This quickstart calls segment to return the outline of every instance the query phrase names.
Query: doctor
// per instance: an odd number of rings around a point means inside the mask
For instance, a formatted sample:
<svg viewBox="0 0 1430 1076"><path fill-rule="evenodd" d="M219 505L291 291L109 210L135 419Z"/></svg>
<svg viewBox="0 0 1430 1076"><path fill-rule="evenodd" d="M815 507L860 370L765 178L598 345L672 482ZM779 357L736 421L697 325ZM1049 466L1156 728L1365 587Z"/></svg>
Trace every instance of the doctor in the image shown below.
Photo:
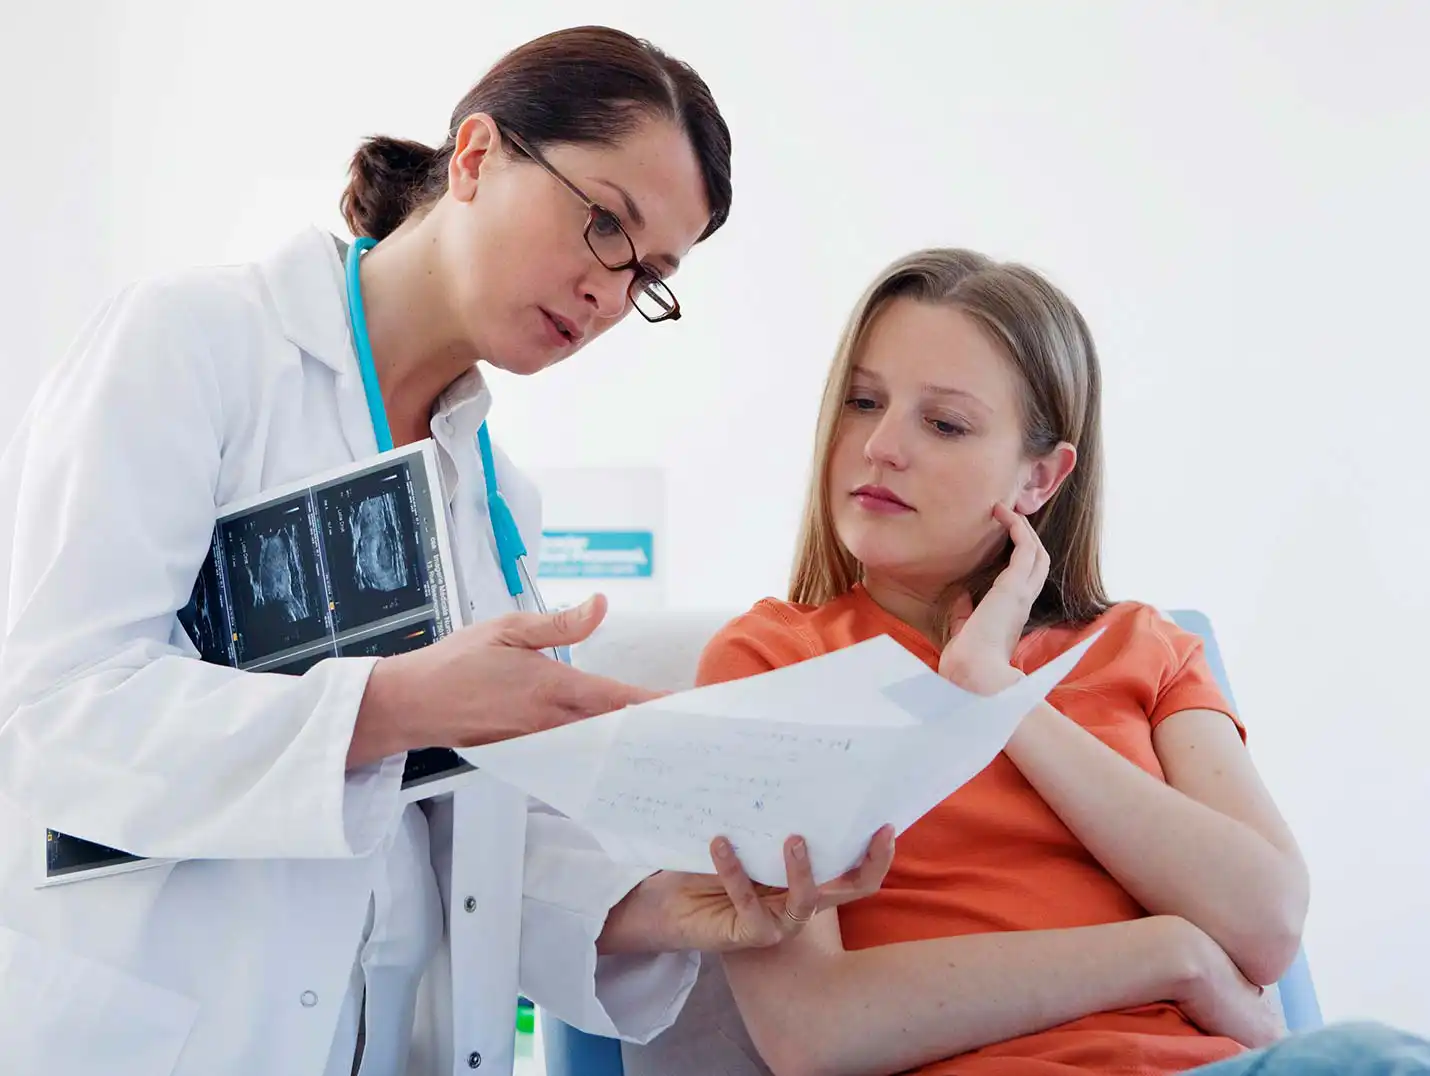
<svg viewBox="0 0 1430 1076"><path fill-rule="evenodd" d="M604 606L545 616L494 537L504 498L528 547L540 534L536 493L500 452L478 443L491 402L478 363L526 375L565 359L637 308L642 328L680 316L668 281L691 247L723 224L730 204L729 134L704 83L687 67L621 32L590 27L551 34L507 54L459 104L440 148L374 137L357 152L343 207L354 234L374 240L344 253L328 234L305 232L261 264L194 271L130 287L100 311L36 397L0 472L0 493L15 510L0 677L0 1069L18 1075L201 1076L508 1073L518 989L585 1029L646 1041L673 1021L695 977L699 951L775 944L819 910L874 891L893 852L883 831L858 870L817 890L792 839L789 892L757 891L719 841L712 876L646 872L613 865L577 827L483 776L436 800L403 805L399 787L407 749L488 743L645 700L644 691L585 675L548 655L593 631ZM208 547L216 506L371 455L390 441L434 439L447 482L461 596L473 625L426 649L387 659L330 658L299 677L243 672L200 662L178 618ZM128 873L35 889L45 827L169 862Z"/></svg>

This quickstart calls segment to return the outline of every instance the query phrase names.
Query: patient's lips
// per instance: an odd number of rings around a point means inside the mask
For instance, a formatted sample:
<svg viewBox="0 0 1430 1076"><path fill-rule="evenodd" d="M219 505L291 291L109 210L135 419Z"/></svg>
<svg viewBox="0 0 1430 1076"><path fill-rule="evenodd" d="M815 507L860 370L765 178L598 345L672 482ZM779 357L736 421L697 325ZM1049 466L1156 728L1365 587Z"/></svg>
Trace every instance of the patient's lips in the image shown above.
<svg viewBox="0 0 1430 1076"><path fill-rule="evenodd" d="M915 511L912 507L886 487L879 485L864 485L855 490L852 495L858 505L865 510L876 514L895 515Z"/></svg>

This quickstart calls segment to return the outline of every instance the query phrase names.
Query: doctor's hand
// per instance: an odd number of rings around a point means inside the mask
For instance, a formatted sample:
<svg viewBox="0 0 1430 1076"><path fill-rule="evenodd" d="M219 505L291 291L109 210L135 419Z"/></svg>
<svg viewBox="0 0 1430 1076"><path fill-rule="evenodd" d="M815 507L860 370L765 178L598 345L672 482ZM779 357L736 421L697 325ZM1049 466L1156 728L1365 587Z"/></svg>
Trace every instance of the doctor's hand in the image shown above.
<svg viewBox="0 0 1430 1076"><path fill-rule="evenodd" d="M649 876L611 910L597 945L598 953L679 951L691 949L718 952L774 946L798 933L817 913L873 894L882 884L894 855L894 827L886 825L873 835L862 863L822 886L816 887L803 840L790 836L783 849L789 889L754 884L742 868L729 842L720 837L711 845L714 875L664 871Z"/></svg>
<svg viewBox="0 0 1430 1076"><path fill-rule="evenodd" d="M470 747L528 734L654 699L661 694L583 672L542 653L547 648L573 645L586 639L605 617L607 606L604 597L598 594L580 606L547 614L513 613L462 629L427 647L380 659L372 672L358 714L348 756L349 770L407 750L429 747Z"/></svg>

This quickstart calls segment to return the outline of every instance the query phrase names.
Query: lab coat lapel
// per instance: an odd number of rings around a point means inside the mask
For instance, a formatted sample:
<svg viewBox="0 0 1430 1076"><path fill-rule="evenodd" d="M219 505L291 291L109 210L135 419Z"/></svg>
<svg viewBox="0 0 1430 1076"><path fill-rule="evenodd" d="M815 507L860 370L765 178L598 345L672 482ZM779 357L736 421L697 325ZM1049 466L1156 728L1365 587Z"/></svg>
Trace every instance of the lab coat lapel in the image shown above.
<svg viewBox="0 0 1430 1076"><path fill-rule="evenodd" d="M334 372L341 431L354 460L376 454L376 439L359 372L348 314L345 270L332 237L318 228L305 230L259 265L285 337L307 354L330 368Z"/></svg>

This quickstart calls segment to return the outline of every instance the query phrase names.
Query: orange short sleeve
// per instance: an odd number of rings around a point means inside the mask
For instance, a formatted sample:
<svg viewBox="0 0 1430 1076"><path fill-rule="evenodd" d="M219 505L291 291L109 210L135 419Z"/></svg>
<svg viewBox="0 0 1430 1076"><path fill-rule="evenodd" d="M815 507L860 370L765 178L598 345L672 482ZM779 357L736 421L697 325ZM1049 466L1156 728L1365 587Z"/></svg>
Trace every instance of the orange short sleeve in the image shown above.
<svg viewBox="0 0 1430 1076"><path fill-rule="evenodd" d="M773 603L763 603L729 623L715 634L703 650L696 674L696 685L702 686L736 680L781 668L815 656L819 650L802 631L783 617Z"/></svg>
<svg viewBox="0 0 1430 1076"><path fill-rule="evenodd" d="M1244 740L1246 736L1244 727L1217 682L1206 657L1203 640L1198 636L1157 615L1156 629L1167 647L1169 660L1149 716L1153 729L1171 715L1185 710L1200 709L1224 713L1232 720Z"/></svg>

